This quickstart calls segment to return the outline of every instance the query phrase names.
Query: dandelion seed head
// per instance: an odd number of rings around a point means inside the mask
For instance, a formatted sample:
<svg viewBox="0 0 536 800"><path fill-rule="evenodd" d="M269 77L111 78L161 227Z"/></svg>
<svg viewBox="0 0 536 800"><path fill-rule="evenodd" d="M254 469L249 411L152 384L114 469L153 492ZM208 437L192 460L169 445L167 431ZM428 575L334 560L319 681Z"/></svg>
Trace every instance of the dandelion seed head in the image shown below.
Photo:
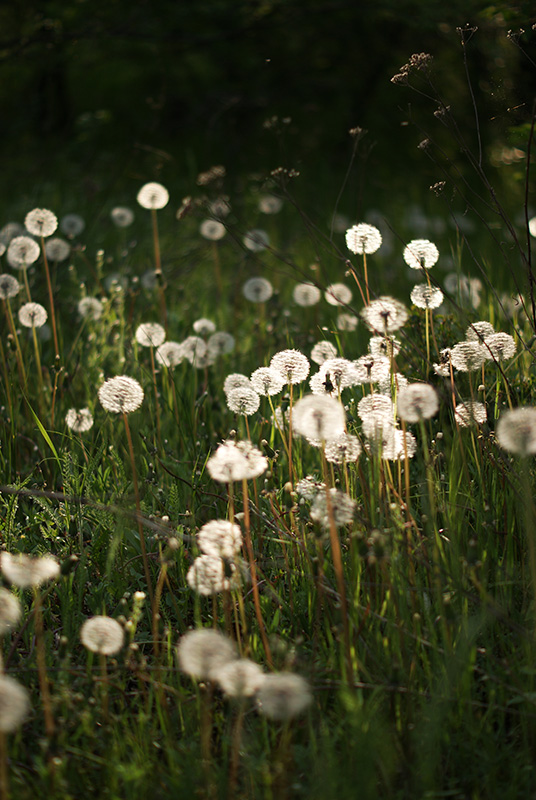
<svg viewBox="0 0 536 800"><path fill-rule="evenodd" d="M353 362L353 375L355 384L374 384L386 378L390 373L391 364L390 359L384 356L375 356L370 353L363 356Z"/></svg>
<svg viewBox="0 0 536 800"><path fill-rule="evenodd" d="M352 300L352 292L344 283L335 283L328 286L324 294L325 298L329 305L335 306L348 305Z"/></svg>
<svg viewBox="0 0 536 800"><path fill-rule="evenodd" d="M36 241L28 236L22 235L13 238L10 242L7 251L7 260L10 266L14 268L19 269L29 266L39 258L40 252L40 248Z"/></svg>
<svg viewBox="0 0 536 800"><path fill-rule="evenodd" d="M399 301L389 296L382 296L363 308L360 313L365 325L372 331L379 334L389 335L402 327L408 319L408 312L405 306Z"/></svg>
<svg viewBox="0 0 536 800"><path fill-rule="evenodd" d="M464 341L456 344L450 351L449 357L453 367L457 370L463 372L469 372L478 370L486 359L485 347L477 341Z"/></svg>
<svg viewBox="0 0 536 800"><path fill-rule="evenodd" d="M59 226L61 232L69 238L73 238L83 232L85 228L85 220L79 215L74 213L70 213L61 218Z"/></svg>
<svg viewBox="0 0 536 800"><path fill-rule="evenodd" d="M200 336L208 336L216 331L216 327L215 323L211 320L206 318L201 318L193 322L193 329L196 334Z"/></svg>
<svg viewBox="0 0 536 800"><path fill-rule="evenodd" d="M321 291L314 284L305 282L296 285L293 290L293 299L296 304L302 307L308 307L317 304L321 298Z"/></svg>
<svg viewBox="0 0 536 800"><path fill-rule="evenodd" d="M329 380L335 387L339 391L352 386L356 384L356 372L354 363L346 359L339 357L326 359L321 365L319 372L327 379L329 375Z"/></svg>
<svg viewBox="0 0 536 800"><path fill-rule="evenodd" d="M361 452L361 445L357 437L347 433L343 433L338 437L327 442L325 446L325 457L328 462L339 464L356 462Z"/></svg>
<svg viewBox="0 0 536 800"><path fill-rule="evenodd" d="M22 608L20 602L16 596L5 588L1 586L0 591L0 636L1 636L13 629L17 625L21 618L22 614Z"/></svg>
<svg viewBox="0 0 536 800"><path fill-rule="evenodd" d="M283 201L280 197L273 195L264 195L259 198L258 207L260 212L268 215L277 214L282 209L283 205Z"/></svg>
<svg viewBox="0 0 536 800"><path fill-rule="evenodd" d="M159 347L165 341L166 335L164 327L157 323L143 323L138 326L135 333L136 340L140 346L147 347Z"/></svg>
<svg viewBox="0 0 536 800"><path fill-rule="evenodd" d="M444 297L443 292L437 287L432 287L425 284L419 284L414 287L410 296L414 305L422 309L433 309L437 308L443 303Z"/></svg>
<svg viewBox="0 0 536 800"><path fill-rule="evenodd" d="M227 217L231 211L231 206L227 197L218 197L208 203L208 209L210 213L213 216L218 219L223 219Z"/></svg>
<svg viewBox="0 0 536 800"><path fill-rule="evenodd" d="M202 222L199 230L202 237L211 241L217 241L222 239L226 233L225 225L220 221L212 219L207 219Z"/></svg>
<svg viewBox="0 0 536 800"><path fill-rule="evenodd" d="M216 358L229 353L233 351L235 346L235 338L230 334L224 331L220 331L212 334L207 341L207 351L210 356Z"/></svg>
<svg viewBox="0 0 536 800"><path fill-rule="evenodd" d="M169 200L169 192L164 186L159 183L153 182L149 182L140 189L137 195L137 201L142 208L151 209L161 209L165 207Z"/></svg>
<svg viewBox="0 0 536 800"><path fill-rule="evenodd" d="M244 386L236 388L229 392L226 397L228 408L234 413L246 416L250 416L258 410L260 403L260 396L253 388Z"/></svg>
<svg viewBox="0 0 536 800"><path fill-rule="evenodd" d="M433 364L434 373L442 377L450 377L450 358L451 348L445 348L440 351L439 356L439 362Z"/></svg>
<svg viewBox="0 0 536 800"><path fill-rule="evenodd" d="M313 476L309 475L297 482L295 488L296 493L305 500L310 501L320 492L325 491L325 484Z"/></svg>
<svg viewBox="0 0 536 800"><path fill-rule="evenodd" d="M320 365L328 359L334 359L337 355L337 349L330 341L322 341L316 343L313 347L311 353L311 360Z"/></svg>
<svg viewBox="0 0 536 800"><path fill-rule="evenodd" d="M497 441L502 448L508 451L525 457L536 454L536 407L530 406L524 406L503 412L498 421L496 429Z"/></svg>
<svg viewBox="0 0 536 800"><path fill-rule="evenodd" d="M92 415L88 408L79 409L79 410L71 408L68 411L65 417L65 422L68 428L74 432L77 433L87 432L93 426L94 420Z"/></svg>
<svg viewBox="0 0 536 800"><path fill-rule="evenodd" d="M101 318L103 311L103 305L101 301L96 298L90 297L85 297L78 302L77 309L79 314L82 318L86 318L93 321L96 321Z"/></svg>
<svg viewBox="0 0 536 800"><path fill-rule="evenodd" d="M260 713L269 719L276 721L288 720L303 713L312 701L312 696L308 682L299 675L287 672L273 673L266 676L257 693L257 703Z"/></svg>
<svg viewBox="0 0 536 800"><path fill-rule="evenodd" d="M58 220L56 216L51 210L36 208L26 214L24 224L27 231L34 236L47 237L54 233L58 226Z"/></svg>
<svg viewBox="0 0 536 800"><path fill-rule="evenodd" d="M307 438L326 442L336 438L344 432L345 424L345 413L342 404L337 400L328 396L312 395L307 395L296 402L294 407L292 417L294 431Z"/></svg>
<svg viewBox="0 0 536 800"><path fill-rule="evenodd" d="M100 387L98 391L98 397L101 404L105 410L114 413L123 413L128 414L138 409L142 404L144 397L144 393L142 388L138 381L128 376L120 375L106 380Z"/></svg>
<svg viewBox="0 0 536 800"><path fill-rule="evenodd" d="M0 732L5 733L13 732L21 726L28 714L30 709L30 699L27 690L16 680L6 675L0 675Z"/></svg>
<svg viewBox="0 0 536 800"><path fill-rule="evenodd" d="M268 396L274 395L280 393L285 385L285 380L281 373L270 367L260 367L253 372L250 379L252 387L259 395Z"/></svg>
<svg viewBox="0 0 536 800"><path fill-rule="evenodd" d="M18 312L18 317L20 322L24 327L33 328L41 328L45 323L48 316L46 309L42 305L32 302L23 304Z"/></svg>
<svg viewBox="0 0 536 800"><path fill-rule="evenodd" d="M466 335L466 339L469 341L478 342L482 343L486 338L495 334L495 329L491 323L487 321L478 321L473 323L467 328Z"/></svg>
<svg viewBox="0 0 536 800"><path fill-rule="evenodd" d="M391 398L385 395L371 394L362 398L357 405L357 413L362 421L374 414L387 420L388 423L393 424L394 418L394 406Z"/></svg>
<svg viewBox="0 0 536 800"><path fill-rule="evenodd" d="M10 275L5 273L0 275L0 298L5 299L9 299L16 296L20 292L21 286L17 279Z"/></svg>
<svg viewBox="0 0 536 800"><path fill-rule="evenodd" d="M183 349L179 343L170 341L162 343L155 351L156 362L168 368L172 368L178 365L185 359L185 355Z"/></svg>
<svg viewBox="0 0 536 800"><path fill-rule="evenodd" d="M240 528L237 524L226 520L221 520L213 520L203 525L197 533L197 543L200 549L204 554L226 559L232 559L239 553L242 543L242 536Z"/></svg>
<svg viewBox="0 0 536 800"><path fill-rule="evenodd" d="M45 245L45 250L47 257L50 261L60 262L66 260L69 256L71 252L71 246L64 240L58 237L53 237L48 239Z"/></svg>
<svg viewBox="0 0 536 800"><path fill-rule="evenodd" d="M268 248L270 244L270 239L268 233L261 229L253 229L248 231L243 238L243 243L246 249L252 252L260 252Z"/></svg>
<svg viewBox="0 0 536 800"><path fill-rule="evenodd" d="M384 460L395 461L400 461L411 458L415 455L417 448L417 443L413 434L409 431L405 432L393 427L384 429L381 445L381 455Z"/></svg>
<svg viewBox="0 0 536 800"><path fill-rule="evenodd" d="M24 226L17 222L10 222L3 226L0 230L0 242L7 247L13 238L24 235L25 231Z"/></svg>
<svg viewBox="0 0 536 800"><path fill-rule="evenodd" d="M181 348L184 358L190 362L194 366L199 366L200 364L207 355L208 348L206 342L201 338L197 336L188 336L181 344Z"/></svg>
<svg viewBox="0 0 536 800"><path fill-rule="evenodd" d="M397 412L399 417L407 422L414 423L434 416L439 411L439 400L436 390L431 385L424 383L413 383L405 387L398 393L397 402Z"/></svg>
<svg viewBox="0 0 536 800"><path fill-rule="evenodd" d="M458 403L455 410L455 416L457 423L460 427L468 427L476 424L481 425L485 424L487 417L486 406L482 402L467 400Z"/></svg>
<svg viewBox="0 0 536 800"><path fill-rule="evenodd" d="M395 337L383 336L377 335L370 338L368 347L371 355L378 357L391 358L391 356L395 357L399 354L401 347L401 342Z"/></svg>
<svg viewBox="0 0 536 800"><path fill-rule="evenodd" d="M187 674L196 679L210 679L212 674L228 663L237 659L236 647L232 640L223 634L213 629L199 629L190 631L181 637L177 646L177 655L180 669Z"/></svg>
<svg viewBox="0 0 536 800"><path fill-rule="evenodd" d="M37 587L46 581L58 578L60 574L60 564L51 556L34 557L23 553L13 554L4 551L0 556L0 569L6 581L20 588Z"/></svg>
<svg viewBox="0 0 536 800"><path fill-rule="evenodd" d="M294 349L287 349L277 353L271 358L270 367L278 372L284 377L286 382L290 384L296 384L306 379L309 373L310 365L306 356L298 350Z"/></svg>
<svg viewBox="0 0 536 800"><path fill-rule="evenodd" d="M111 218L114 224L118 227L122 228L130 226L133 222L135 217L134 212L128 207L119 206L112 209L110 213Z"/></svg>
<svg viewBox="0 0 536 800"><path fill-rule="evenodd" d="M80 638L84 647L92 652L98 653L104 655L115 655L120 651L124 643L124 630L120 623L116 620L106 615L97 615L86 620L80 628Z"/></svg>
<svg viewBox="0 0 536 800"><path fill-rule="evenodd" d="M258 477L265 472L268 467L268 461L264 455L248 441L236 442L232 440L227 440L221 444L207 461L207 469L212 479L218 482L226 483L251 479Z"/></svg>
<svg viewBox="0 0 536 800"><path fill-rule="evenodd" d="M338 528L343 527L352 523L356 511L357 505L356 501L343 492L333 488L329 490L332 512L335 525ZM328 512L328 508L326 492L322 492L317 494L313 500L310 511L311 518L327 531L330 526L330 516Z"/></svg>
<svg viewBox="0 0 536 800"><path fill-rule="evenodd" d="M348 331L350 332L356 330L358 323L358 318L354 315L346 313L342 313L337 316L336 325L337 329L341 331Z"/></svg>
<svg viewBox="0 0 536 800"><path fill-rule="evenodd" d="M195 558L187 573L186 580L191 589L201 596L208 596L240 587L240 574L232 561L225 561L219 556L204 554Z"/></svg>
<svg viewBox="0 0 536 800"><path fill-rule="evenodd" d="M233 389L244 386L248 387L252 387L252 385L249 377L240 373L230 373L225 379L223 387L225 395L228 395Z"/></svg>
<svg viewBox="0 0 536 800"><path fill-rule="evenodd" d="M483 346L484 354L487 359L497 361L507 360L514 357L517 347L514 339L510 334L503 332L497 332L485 338Z"/></svg>
<svg viewBox="0 0 536 800"><path fill-rule="evenodd" d="M273 295L273 288L271 283L267 279L260 277L252 277L245 282L242 288L242 292L244 296L248 301L256 303L263 303L268 301Z"/></svg>
<svg viewBox="0 0 536 800"><path fill-rule="evenodd" d="M348 249L355 254L371 254L377 251L380 247L382 243L382 237L378 228L367 223L360 223L353 226L346 231L346 244Z"/></svg>
<svg viewBox="0 0 536 800"><path fill-rule="evenodd" d="M250 697L254 695L260 688L265 678L265 674L260 666L251 660L243 658L228 662L219 668L212 671L212 676L227 697L237 698Z"/></svg>
<svg viewBox="0 0 536 800"><path fill-rule="evenodd" d="M426 239L414 239L404 248L403 257L407 265L413 269L429 269L436 263L439 257L439 252L435 244Z"/></svg>

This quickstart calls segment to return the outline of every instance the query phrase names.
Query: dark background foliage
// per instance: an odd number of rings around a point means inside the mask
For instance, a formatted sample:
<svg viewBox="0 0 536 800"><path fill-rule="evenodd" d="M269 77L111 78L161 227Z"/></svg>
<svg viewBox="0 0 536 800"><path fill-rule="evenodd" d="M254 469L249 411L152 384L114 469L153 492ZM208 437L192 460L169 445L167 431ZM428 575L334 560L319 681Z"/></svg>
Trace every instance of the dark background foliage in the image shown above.
<svg viewBox="0 0 536 800"><path fill-rule="evenodd" d="M98 191L104 173L109 186L152 179L192 181L199 170L221 162L232 172L271 169L275 167L313 165L318 174L343 173L353 146L347 130L356 126L368 131L358 144L361 181L369 193L390 191L413 183L416 168L433 181L434 171L415 147L424 135L418 128L429 126L454 159L458 153L431 118L434 104L389 81L412 53L425 51L434 55L434 79L474 146L474 116L465 76L458 26L479 26L471 38L466 52L481 114L484 146L499 149L513 130L528 126L536 93L536 71L521 49L534 58L533 3L523 2L487 4L477 0L374 0L232 0L136 0L81 0L53 2L22 1L3 4L0 13L0 139L11 190L14 178L25 191L77 168L85 192ZM517 44L506 34L525 29ZM267 128L262 124L276 115L279 123Z"/></svg>

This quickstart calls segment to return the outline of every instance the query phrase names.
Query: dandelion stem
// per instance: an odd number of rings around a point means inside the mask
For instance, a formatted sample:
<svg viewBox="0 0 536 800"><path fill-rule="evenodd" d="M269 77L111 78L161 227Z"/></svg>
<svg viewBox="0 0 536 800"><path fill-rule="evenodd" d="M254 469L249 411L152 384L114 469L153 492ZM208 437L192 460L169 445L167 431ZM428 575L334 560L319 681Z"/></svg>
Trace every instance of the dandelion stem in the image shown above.
<svg viewBox="0 0 536 800"><path fill-rule="evenodd" d="M260 605L255 559L251 537L248 489L247 479L243 479L242 483L243 497L244 523L244 532L250 568L252 589L255 611L262 641L268 665L272 669L273 663Z"/></svg>
<svg viewBox="0 0 536 800"><path fill-rule="evenodd" d="M41 237L41 245L46 276L49 299L51 318L53 337L55 352L55 358L60 359L56 324L54 302L51 280L43 235Z"/></svg>

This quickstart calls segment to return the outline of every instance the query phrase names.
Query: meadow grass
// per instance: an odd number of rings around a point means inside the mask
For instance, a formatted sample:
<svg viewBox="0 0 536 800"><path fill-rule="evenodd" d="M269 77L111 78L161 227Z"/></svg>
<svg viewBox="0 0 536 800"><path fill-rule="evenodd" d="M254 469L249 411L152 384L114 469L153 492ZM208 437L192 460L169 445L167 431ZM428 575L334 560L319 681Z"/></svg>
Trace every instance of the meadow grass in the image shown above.
<svg viewBox="0 0 536 800"><path fill-rule="evenodd" d="M2 635L3 671L29 690L30 710L0 741L0 794L5 798L93 796L121 800L145 797L336 798L478 798L531 796L536 738L536 648L533 429L529 424L521 456L500 445L496 423L508 409L533 403L534 329L529 300L521 301L492 260L487 283L468 255L472 239L421 216L405 242L392 235L397 219L378 222L385 241L367 260L346 248L344 229L357 221L318 220L293 199L292 173L277 171L259 188L258 179L228 199L228 216L214 202L227 193L223 176L215 174L183 204L170 185L171 203L150 213L130 202L136 218L129 227L118 227L101 208L70 241L70 258L44 267L43 255L22 274L2 255L2 271L20 279L20 294L5 299L0 357L3 416L0 458L3 552L54 556L61 569L32 591L13 581L0 556L4 583L22 603L22 617ZM226 697L216 674L190 675L177 657L177 644L188 630L218 629L267 675L289 672L306 680L302 696L288 688L282 708L271 718L261 682L247 698ZM343 404L346 433L355 437L362 451L357 459L328 462L329 428L315 443L293 433L292 414L318 370L317 388ZM298 352L311 369L308 377L291 384L293 366L287 367L282 392L258 397L253 412L246 393L242 414L229 410L223 383L232 372L249 376L284 351ZM377 437L360 418L358 401L374 394L397 402L405 381L432 385L436 410L376 422ZM201 554L197 532L214 519L239 524L243 549L210 564L212 584L191 570ZM469 325L484 320L513 337L515 356L505 359L476 336L477 369L456 368L442 351L467 340ZM215 477L211 461L223 440L252 443L265 461L257 476ZM124 644L111 654L86 649L79 638L83 622L94 616L112 616L124 630ZM106 379L127 376L143 390L142 404L106 411L97 394ZM405 244L426 234L437 243L441 257L430 270L409 270L402 256ZM177 342L179 363L168 366L135 335L140 325L160 323L169 342ZM29 296L53 312L55 330L21 327L17 314ZM318 341L329 341L353 377L337 385L337 364L323 370L309 358ZM437 309L421 309L409 302L414 282L443 289L445 302ZM371 374L369 341L374 332L385 344L383 384ZM267 280L273 293L260 303L243 296L242 286L255 275ZM466 426L455 413L462 401L484 404L485 420ZM320 302L304 307L293 299L295 285L311 281L321 292ZM204 351L212 333L203 318L233 337L226 352ZM216 241L199 234L204 219L221 220L226 234ZM340 307L323 293L333 283L344 283L352 295ZM272 194L284 201L277 214L260 213L258 200ZM308 475L324 486L308 496L296 490ZM350 498L350 518L337 522L341 499L330 487ZM81 315L83 298L96 298L98 318ZM385 322L369 326L360 315L365 304ZM266 248L257 236L243 238L259 228L270 237ZM401 327L387 328L388 315L404 317ZM389 455L394 430L402 443ZM397 353L387 333L400 340Z"/></svg>

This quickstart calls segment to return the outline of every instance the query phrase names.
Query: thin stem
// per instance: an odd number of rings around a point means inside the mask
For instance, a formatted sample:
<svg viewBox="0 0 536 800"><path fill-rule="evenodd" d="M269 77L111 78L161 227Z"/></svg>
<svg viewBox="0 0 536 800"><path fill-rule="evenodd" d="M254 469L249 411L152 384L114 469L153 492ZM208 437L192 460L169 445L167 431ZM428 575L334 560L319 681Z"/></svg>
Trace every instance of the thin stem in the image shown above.
<svg viewBox="0 0 536 800"><path fill-rule="evenodd" d="M42 252L45 268L50 309L55 355L56 360L60 359L59 352L58 341L56 325L55 312L53 294L48 261L45 248L44 237L41 235L41 244Z"/></svg>

